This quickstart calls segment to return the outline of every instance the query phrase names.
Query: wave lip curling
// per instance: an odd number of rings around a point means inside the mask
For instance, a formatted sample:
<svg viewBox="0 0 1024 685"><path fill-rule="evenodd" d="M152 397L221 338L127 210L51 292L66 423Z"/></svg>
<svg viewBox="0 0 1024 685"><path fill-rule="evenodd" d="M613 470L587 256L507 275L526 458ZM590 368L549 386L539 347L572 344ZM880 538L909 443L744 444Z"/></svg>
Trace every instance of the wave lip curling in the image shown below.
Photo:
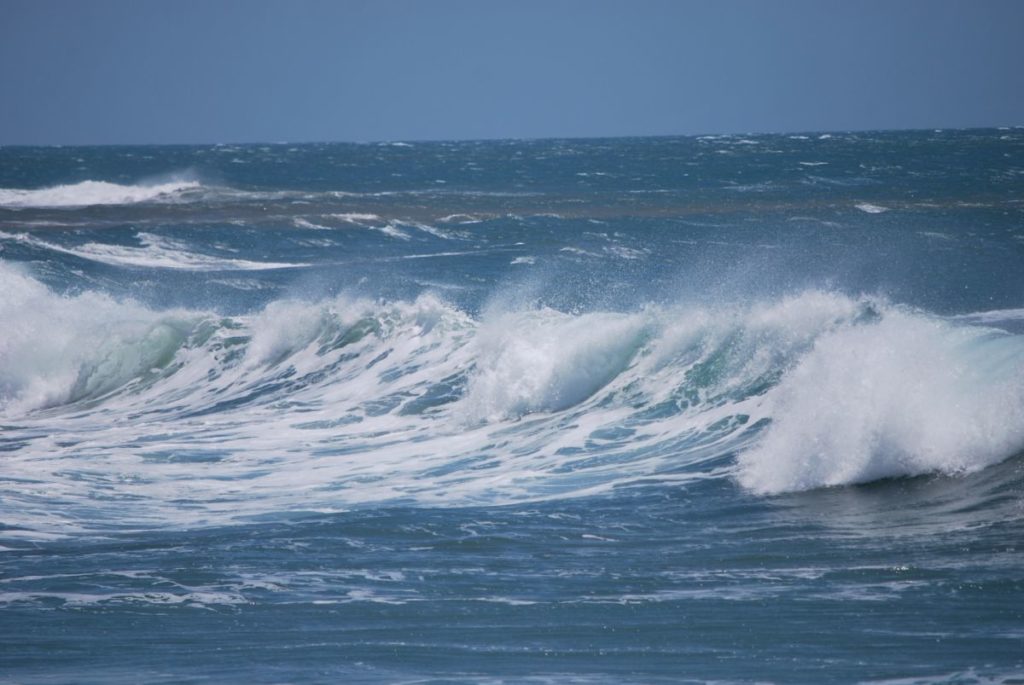
<svg viewBox="0 0 1024 685"><path fill-rule="evenodd" d="M942 320L891 309L876 322L844 328L825 334L766 398L766 410L772 421L758 445L738 455L738 482L755 493L768 494L861 483L882 479L933 473L956 474L973 472L1002 461L1024 448L1024 342L1020 337L987 328L956 326Z"/></svg>

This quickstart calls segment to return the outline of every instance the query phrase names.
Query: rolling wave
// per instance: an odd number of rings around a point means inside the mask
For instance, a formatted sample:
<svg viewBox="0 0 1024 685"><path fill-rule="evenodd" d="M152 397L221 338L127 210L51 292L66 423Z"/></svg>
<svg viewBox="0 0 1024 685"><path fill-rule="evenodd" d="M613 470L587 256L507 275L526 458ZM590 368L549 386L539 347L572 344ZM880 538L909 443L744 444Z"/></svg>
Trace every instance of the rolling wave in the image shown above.
<svg viewBox="0 0 1024 685"><path fill-rule="evenodd" d="M643 482L675 482L730 477L753 493L774 493L935 472L953 474L977 471L1024 449L1024 338L992 327L968 325L877 300L816 291L747 307L648 307L637 311L572 314L545 308L495 312L476 319L428 293L410 302L378 302L342 297L316 302L280 300L249 316L226 317L203 311L157 311L92 292L59 297L23 271L0 264L0 279L8 295L0 305L0 319L17 323L0 335L0 449L5 450L6 479L0 489L17 524L32 532L221 523L289 511L329 511L385 503L445 505L507 502L578 496Z"/></svg>
<svg viewBox="0 0 1024 685"><path fill-rule="evenodd" d="M191 191L199 191L202 187L198 181L190 180L179 180L150 184L125 185L103 181L88 180L76 184L60 185L38 189L20 189L0 188L0 207L23 208L69 208L102 205L122 205L153 202L172 202L180 199Z"/></svg>
<svg viewBox="0 0 1024 685"><path fill-rule="evenodd" d="M948 474L969 473L1002 461L1024 448L1024 338L991 329L962 326L897 310L891 311L872 326L843 329L824 336L772 392L766 408L774 420L757 446L740 455L740 483L757 492L778 492L873 481L884 478L939 472Z"/></svg>

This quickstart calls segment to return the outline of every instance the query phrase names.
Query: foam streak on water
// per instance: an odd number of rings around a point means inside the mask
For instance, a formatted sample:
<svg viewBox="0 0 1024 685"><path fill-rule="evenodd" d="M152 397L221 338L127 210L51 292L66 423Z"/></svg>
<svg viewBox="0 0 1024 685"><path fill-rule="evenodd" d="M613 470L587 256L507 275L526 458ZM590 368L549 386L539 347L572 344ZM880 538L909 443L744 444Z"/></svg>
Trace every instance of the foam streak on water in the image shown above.
<svg viewBox="0 0 1024 685"><path fill-rule="evenodd" d="M202 186L196 181L171 181L163 183L131 185L124 185L102 181L87 180L76 184L55 186L37 189L22 189L0 188L0 206L9 207L66 207L70 208L100 205L120 205L147 202L172 201L186 191L198 189Z"/></svg>

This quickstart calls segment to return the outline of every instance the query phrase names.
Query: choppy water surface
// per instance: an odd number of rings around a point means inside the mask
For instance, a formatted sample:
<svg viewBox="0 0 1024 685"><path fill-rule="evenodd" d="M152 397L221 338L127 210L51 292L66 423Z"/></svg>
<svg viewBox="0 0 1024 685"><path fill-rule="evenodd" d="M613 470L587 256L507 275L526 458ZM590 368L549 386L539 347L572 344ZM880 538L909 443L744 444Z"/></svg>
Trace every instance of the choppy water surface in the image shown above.
<svg viewBox="0 0 1024 685"><path fill-rule="evenodd" d="M1004 130L500 142L0 149L0 677L13 682L763 682L1011 683L1024 674L1024 131Z"/></svg>

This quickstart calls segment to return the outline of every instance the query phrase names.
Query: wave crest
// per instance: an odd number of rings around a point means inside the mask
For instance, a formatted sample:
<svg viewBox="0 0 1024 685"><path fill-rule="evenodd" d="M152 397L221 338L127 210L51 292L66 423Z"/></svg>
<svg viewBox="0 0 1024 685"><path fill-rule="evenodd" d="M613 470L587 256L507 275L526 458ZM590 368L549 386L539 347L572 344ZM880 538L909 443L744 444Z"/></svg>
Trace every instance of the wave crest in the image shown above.
<svg viewBox="0 0 1024 685"><path fill-rule="evenodd" d="M60 185L38 189L20 189L0 188L0 207L23 208L65 208L104 205L123 205L150 202L166 202L175 200L188 191L195 191L202 187L198 181L190 180L179 180L150 184L125 185L103 181L88 180L76 184Z"/></svg>
<svg viewBox="0 0 1024 685"><path fill-rule="evenodd" d="M11 234L0 232L0 241L15 241L34 248L68 255L94 262L115 266L181 270L188 271L251 271L299 268L310 265L303 263L262 262L233 258L219 257L198 252L185 242L154 234L141 232L134 237L141 243L139 247L106 243L86 243L74 246L64 246L43 240L25 233Z"/></svg>
<svg viewBox="0 0 1024 685"><path fill-rule="evenodd" d="M772 392L766 410L773 420L758 446L739 455L739 482L759 494L868 482L884 478L938 472L950 474L972 472L1006 459L1024 447L1024 342L1021 337L979 327L954 326L949 322L891 309L883 318L867 325L843 328L825 335Z"/></svg>
<svg viewBox="0 0 1024 685"><path fill-rule="evenodd" d="M774 493L931 472L967 473L1001 461L1024 448L1024 336L908 310L876 300L812 291L770 303L741 307L648 307L638 311L573 314L546 309L498 312L476 319L429 293L407 302L384 302L340 296L317 302L280 300L251 315L230 317L199 311L157 311L95 293L60 297L23 272L0 262L0 319L15 324L0 330L0 412L12 425L0 436L12 482L61 483L68 518L58 523L75 528L74 504L88 501L88 483L68 475L68 460L88 460L90 474L133 473L139 478L124 486L138 504L117 513L141 526L166 518L185 525L228 521L273 510L326 510L377 502L446 504L493 503L583 495L638 482L679 482L731 476L754 493ZM4 498L42 497L23 483L24 492L3 491ZM29 528L56 524L49 518L22 522ZM200 503L192 510L175 506L182 499ZM236 489L224 496L225 480Z"/></svg>
<svg viewBox="0 0 1024 685"><path fill-rule="evenodd" d="M99 293L88 292L72 297L57 297L41 284L15 269L0 263L0 280L5 296L0 302L0 320L11 322L0 335L0 408L13 416L39 407L50 407L99 397L145 377L158 374L169 365L200 318L194 312L153 312L136 304L119 302Z"/></svg>

